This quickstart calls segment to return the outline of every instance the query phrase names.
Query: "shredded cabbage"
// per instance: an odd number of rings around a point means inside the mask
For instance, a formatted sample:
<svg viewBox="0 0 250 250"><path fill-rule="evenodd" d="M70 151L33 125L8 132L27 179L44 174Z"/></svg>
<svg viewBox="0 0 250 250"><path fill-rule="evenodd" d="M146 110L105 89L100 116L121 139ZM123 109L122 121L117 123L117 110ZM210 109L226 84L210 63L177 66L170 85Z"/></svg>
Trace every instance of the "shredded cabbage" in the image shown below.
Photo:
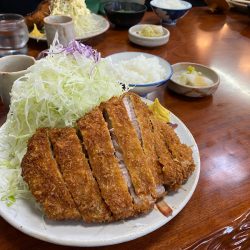
<svg viewBox="0 0 250 250"><path fill-rule="evenodd" d="M72 17L74 24L74 26L77 37L79 37L83 35L88 32L94 31L98 28L97 22L92 15L89 9L88 9L84 0L52 0L51 3L51 15L66 15Z"/></svg>
<svg viewBox="0 0 250 250"><path fill-rule="evenodd" d="M10 206L18 197L28 197L29 191L21 176L21 172L20 163L26 151L27 142L38 127L57 127L74 126L77 119L96 106L114 96L118 96L128 89L126 82L125 88L118 83L117 77L109 60L101 59L98 52L89 47L75 41L66 48L54 43L46 57L38 61L31 67L29 73L15 81L11 93L11 103L6 122L0 130L5 132L1 134L0 143L1 152L0 155L0 170L4 168L8 170L8 175L4 187L0 186L1 198L6 201Z"/></svg>

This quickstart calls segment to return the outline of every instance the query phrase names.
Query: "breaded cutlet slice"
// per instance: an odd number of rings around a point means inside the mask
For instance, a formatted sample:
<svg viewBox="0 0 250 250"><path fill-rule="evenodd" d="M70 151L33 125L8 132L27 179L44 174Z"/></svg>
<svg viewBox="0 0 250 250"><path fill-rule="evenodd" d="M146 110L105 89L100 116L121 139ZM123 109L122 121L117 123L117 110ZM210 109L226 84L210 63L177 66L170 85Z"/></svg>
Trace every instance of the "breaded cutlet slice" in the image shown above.
<svg viewBox="0 0 250 250"><path fill-rule="evenodd" d="M187 145L182 143L172 127L166 123L160 121L161 125L161 132L169 149L174 160L174 161L178 162L181 166L183 179L182 182L186 181L190 175L191 175L195 168L194 159L193 161L192 151L191 147L187 146Z"/></svg>
<svg viewBox="0 0 250 250"><path fill-rule="evenodd" d="M155 143L158 148L158 154L159 158L164 157L162 151L166 151L166 147L171 157L172 161L170 160L167 164L162 161L163 165L163 171L165 183L172 189L176 190L184 183L195 169L195 165L193 160L191 148L186 145L181 143L179 138L172 127L165 122L152 118L152 121L157 139L156 143Z"/></svg>
<svg viewBox="0 0 250 250"><path fill-rule="evenodd" d="M141 209L140 206L137 208L141 212L146 212L150 210L153 204L153 200L151 196L156 197L156 185L144 153L134 127L133 126L129 118L128 114L121 98L112 97L109 101L104 104L104 108L111 122L118 143L121 149L125 164L127 168L130 175L133 186L136 194L141 200Z"/></svg>
<svg viewBox="0 0 250 250"><path fill-rule="evenodd" d="M27 152L23 158L21 165L22 171L22 175L24 179L27 183L31 192L34 196L36 200L40 203L43 209L45 214L49 219L57 220L82 219L69 192L66 186L59 170L58 169L57 164L52 155L50 144L48 136L48 129L43 128L36 131L36 132L31 138L28 143Z"/></svg>
<svg viewBox="0 0 250 250"><path fill-rule="evenodd" d="M128 191L127 185L123 177L116 158L109 131L107 125L99 108L96 108L78 120L77 125L83 138L83 143L85 146L89 159L93 174L97 181L103 198L111 211L115 219L124 219L135 215L132 199Z"/></svg>
<svg viewBox="0 0 250 250"><path fill-rule="evenodd" d="M143 102L139 96L133 93L129 93L124 96L123 99L124 102L131 102L134 110L135 114L140 130L142 145L144 152L147 157L148 161L148 165L150 168L155 181L157 190L156 189L157 197L155 198L163 197L161 196L165 195L165 190L163 185L163 178L162 167L158 160L158 158L156 152L154 141L154 136L152 124L150 118L152 114L147 105Z"/></svg>
<svg viewBox="0 0 250 250"><path fill-rule="evenodd" d="M49 131L49 137L52 143L53 147L54 155L57 162L59 168L62 174L64 181L67 186L84 221L88 223L95 222L103 222L111 220L111 214L101 196L101 194L95 179L94 178L91 171L87 160L82 150L82 146L74 128L71 128L54 128Z"/></svg>
<svg viewBox="0 0 250 250"><path fill-rule="evenodd" d="M162 122L152 116L151 117L151 121L153 125L154 133L154 143L159 162L162 166L163 179L163 183L170 189L172 190L176 190L179 188L183 181L182 168L179 162L175 161L170 152L166 144L166 142L161 130L162 126Z"/></svg>

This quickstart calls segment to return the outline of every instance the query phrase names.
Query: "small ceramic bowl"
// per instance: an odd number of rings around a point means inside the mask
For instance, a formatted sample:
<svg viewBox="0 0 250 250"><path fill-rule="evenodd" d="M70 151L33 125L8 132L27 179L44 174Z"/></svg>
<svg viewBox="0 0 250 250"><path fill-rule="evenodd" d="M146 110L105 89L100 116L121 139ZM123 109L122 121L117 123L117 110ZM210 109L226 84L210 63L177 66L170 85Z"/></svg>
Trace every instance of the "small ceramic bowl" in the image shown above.
<svg viewBox="0 0 250 250"><path fill-rule="evenodd" d="M134 26L129 29L129 40L134 43L141 46L148 47L155 47L160 46L165 44L169 41L170 33L166 28L162 27L163 31L163 35L158 37L146 37L139 34L139 31L143 28L147 26L150 24L139 24ZM158 26L156 25L150 25L151 26Z"/></svg>
<svg viewBox="0 0 250 250"><path fill-rule="evenodd" d="M1 98L6 108L8 108L10 104L10 98L11 100L10 94L14 81L20 77L24 76L25 74L29 72L29 67L33 65L35 63L35 59L33 57L25 55L11 55L0 58L0 90Z"/></svg>
<svg viewBox="0 0 250 250"><path fill-rule="evenodd" d="M145 5L137 3L129 2L110 1L105 4L104 5L104 10L106 14L109 21L113 24L120 27L130 27L140 22L145 13L147 9Z"/></svg>
<svg viewBox="0 0 250 250"><path fill-rule="evenodd" d="M150 58L154 57L158 59L160 65L164 68L166 72L166 76L162 80L155 82L146 83L134 84L132 83L128 85L133 88L130 90L140 95L145 97L148 94L152 92L157 90L161 86L165 85L172 75L173 71L171 65L167 61L160 57L156 56L152 54L139 52L123 52L119 53L116 53L109 56L106 58L111 58L111 59L113 63L117 63L124 60L129 60L139 56L142 55L146 58Z"/></svg>
<svg viewBox="0 0 250 250"><path fill-rule="evenodd" d="M176 73L186 70L188 66L194 66L197 71L203 73L201 74L208 78L213 82L211 85L205 86L192 86L184 85L180 84L173 80L173 76L170 80L168 84L168 88L177 93L185 96L192 97L203 97L211 95L216 91L219 85L220 81L218 74L213 70L210 68L203 65L194 63L186 62L180 62L182 63L177 63L173 65L172 64L173 71L173 75Z"/></svg>
<svg viewBox="0 0 250 250"><path fill-rule="evenodd" d="M150 2L151 7L156 15L161 19L162 25L174 25L176 24L178 19L182 18L192 7L192 4L188 3L190 2L182 1L178 1L184 6L182 7L177 7L179 8L173 7L161 7L162 0L154 0Z"/></svg>
<svg viewBox="0 0 250 250"><path fill-rule="evenodd" d="M44 24L47 42L49 47L53 42L55 38L56 32L58 35L58 39L60 43L61 44L65 47L73 40L75 40L75 33L73 20L71 17L67 16L54 15L50 15L44 18Z"/></svg>

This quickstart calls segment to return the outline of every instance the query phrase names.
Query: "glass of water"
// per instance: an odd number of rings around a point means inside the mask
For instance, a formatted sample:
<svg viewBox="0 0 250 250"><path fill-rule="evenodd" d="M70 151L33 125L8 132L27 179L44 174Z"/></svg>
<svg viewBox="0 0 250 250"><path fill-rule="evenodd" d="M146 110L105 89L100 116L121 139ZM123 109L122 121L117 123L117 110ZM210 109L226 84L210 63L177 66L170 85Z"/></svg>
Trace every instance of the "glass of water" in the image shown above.
<svg viewBox="0 0 250 250"><path fill-rule="evenodd" d="M26 51L27 53L27 49L26 45L28 41L29 37L28 33L28 29L23 16L16 14L0 14L0 57L5 55L14 54L25 54Z"/></svg>

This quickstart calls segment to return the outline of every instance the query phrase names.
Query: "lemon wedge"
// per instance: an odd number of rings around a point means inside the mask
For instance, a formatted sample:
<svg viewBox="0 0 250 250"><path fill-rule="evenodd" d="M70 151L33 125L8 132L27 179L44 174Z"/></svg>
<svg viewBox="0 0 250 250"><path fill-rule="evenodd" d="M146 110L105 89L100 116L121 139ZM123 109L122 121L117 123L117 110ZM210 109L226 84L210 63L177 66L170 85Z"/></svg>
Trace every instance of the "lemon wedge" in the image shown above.
<svg viewBox="0 0 250 250"><path fill-rule="evenodd" d="M40 38L44 37L44 34L39 31L36 24L34 22L34 28L33 29L30 33L31 36L35 37Z"/></svg>

